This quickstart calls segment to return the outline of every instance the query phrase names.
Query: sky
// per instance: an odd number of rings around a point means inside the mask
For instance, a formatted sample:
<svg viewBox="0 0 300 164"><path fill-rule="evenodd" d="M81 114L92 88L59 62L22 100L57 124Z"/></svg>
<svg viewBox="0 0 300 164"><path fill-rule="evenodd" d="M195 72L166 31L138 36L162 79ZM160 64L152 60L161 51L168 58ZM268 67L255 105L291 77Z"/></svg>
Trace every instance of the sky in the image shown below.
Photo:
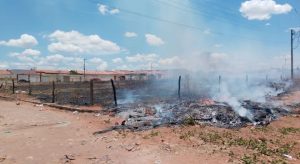
<svg viewBox="0 0 300 164"><path fill-rule="evenodd" d="M83 59L86 59L87 70L156 69L175 69L210 70L246 71L273 68L288 68L290 57L290 28L300 27L300 0L229 0L225 1L215 0L83 0L0 0L0 69L27 69L31 68L44 69L61 69L78 70L83 69ZM300 66L300 47L296 48L300 42L298 32L295 38L295 67Z"/></svg>

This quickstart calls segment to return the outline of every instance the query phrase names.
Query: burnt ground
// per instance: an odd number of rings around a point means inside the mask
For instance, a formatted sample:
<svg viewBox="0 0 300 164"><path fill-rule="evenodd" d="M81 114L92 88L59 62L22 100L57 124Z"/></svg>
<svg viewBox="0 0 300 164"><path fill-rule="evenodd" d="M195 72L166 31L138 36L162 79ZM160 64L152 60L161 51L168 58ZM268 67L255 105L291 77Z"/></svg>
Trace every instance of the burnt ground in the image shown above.
<svg viewBox="0 0 300 164"><path fill-rule="evenodd" d="M96 131L108 128L121 123L123 119L100 114L64 112L53 108L38 106L28 103L22 103L18 106L15 101L6 101L0 100L0 163L285 163L300 163L300 114L299 116L300 107L299 103L300 97L300 91L289 94L283 95L279 100L290 106L296 112L287 116L284 116L264 126L255 126L251 125L241 128L230 129L220 128L204 125L184 125L168 127L162 127L145 131L134 132L127 130L111 131L97 135L92 135Z"/></svg>

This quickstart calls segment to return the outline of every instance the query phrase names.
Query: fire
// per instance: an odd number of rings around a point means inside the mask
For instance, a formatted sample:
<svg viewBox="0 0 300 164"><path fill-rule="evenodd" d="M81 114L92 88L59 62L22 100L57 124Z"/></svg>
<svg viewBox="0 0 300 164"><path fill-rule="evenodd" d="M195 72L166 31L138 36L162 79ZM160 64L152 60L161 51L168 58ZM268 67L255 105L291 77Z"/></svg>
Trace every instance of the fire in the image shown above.
<svg viewBox="0 0 300 164"><path fill-rule="evenodd" d="M211 99L200 99L199 102L200 104L208 106L216 104L215 103L215 101Z"/></svg>

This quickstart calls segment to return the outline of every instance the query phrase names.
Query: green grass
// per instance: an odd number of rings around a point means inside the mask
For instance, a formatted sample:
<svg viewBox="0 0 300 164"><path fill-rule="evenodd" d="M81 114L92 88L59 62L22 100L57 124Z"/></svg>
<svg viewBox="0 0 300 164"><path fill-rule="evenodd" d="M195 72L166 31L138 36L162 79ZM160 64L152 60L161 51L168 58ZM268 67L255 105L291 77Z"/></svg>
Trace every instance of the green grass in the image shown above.
<svg viewBox="0 0 300 164"><path fill-rule="evenodd" d="M195 131L189 131L187 132L186 132L181 135L180 136L179 138L184 140L188 140L190 137L194 137L195 135Z"/></svg>
<svg viewBox="0 0 300 164"><path fill-rule="evenodd" d="M300 132L300 128L287 127L289 128L284 128L278 129L280 130L278 131L284 135L292 134L299 133Z"/></svg>

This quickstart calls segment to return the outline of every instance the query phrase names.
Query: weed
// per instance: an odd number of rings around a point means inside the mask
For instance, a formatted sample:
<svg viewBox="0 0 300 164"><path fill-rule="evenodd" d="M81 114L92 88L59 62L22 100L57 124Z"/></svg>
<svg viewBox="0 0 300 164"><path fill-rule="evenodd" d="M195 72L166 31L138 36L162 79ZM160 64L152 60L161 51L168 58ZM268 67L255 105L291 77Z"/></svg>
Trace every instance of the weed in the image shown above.
<svg viewBox="0 0 300 164"><path fill-rule="evenodd" d="M213 133L200 133L199 135L199 139L200 137L203 141L213 143L222 143L224 142L221 136L216 132L211 132Z"/></svg>
<svg viewBox="0 0 300 164"><path fill-rule="evenodd" d="M185 118L183 122L184 125L188 125L192 126L196 125L196 123L195 119L191 116L190 116L186 118Z"/></svg>
<svg viewBox="0 0 300 164"><path fill-rule="evenodd" d="M150 137L154 137L159 135L159 132L157 131L151 131L150 135L149 133Z"/></svg>
<svg viewBox="0 0 300 164"><path fill-rule="evenodd" d="M274 151L276 152L277 153L279 154L277 155L288 154L289 154L295 145L297 143L294 143L290 144L285 144L280 147Z"/></svg>
<svg viewBox="0 0 300 164"><path fill-rule="evenodd" d="M276 159L274 160L273 160L269 163L274 164L286 164L288 163L281 159Z"/></svg>
<svg viewBox="0 0 300 164"><path fill-rule="evenodd" d="M180 136L179 138L185 140L189 139L189 138L194 136L195 135L194 131L189 131L185 133Z"/></svg>
<svg viewBox="0 0 300 164"><path fill-rule="evenodd" d="M255 154L251 156L244 155L241 159L242 163L247 164L253 164L257 163L257 158Z"/></svg>
<svg viewBox="0 0 300 164"><path fill-rule="evenodd" d="M296 133L300 132L300 128L297 128L289 127L287 128L283 128L279 129L279 132L283 134L283 135L287 135L293 133L293 134Z"/></svg>

